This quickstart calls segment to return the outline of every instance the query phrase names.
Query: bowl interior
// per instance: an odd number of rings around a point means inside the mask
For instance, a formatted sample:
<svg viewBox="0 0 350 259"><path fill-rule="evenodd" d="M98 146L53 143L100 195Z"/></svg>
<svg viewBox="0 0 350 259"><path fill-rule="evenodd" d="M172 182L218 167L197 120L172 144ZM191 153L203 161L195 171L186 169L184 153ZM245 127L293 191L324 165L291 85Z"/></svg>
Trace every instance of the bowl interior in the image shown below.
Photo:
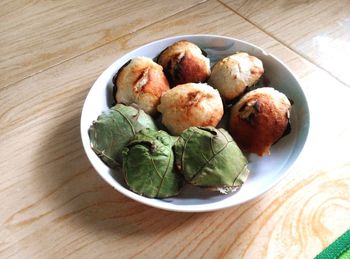
<svg viewBox="0 0 350 259"><path fill-rule="evenodd" d="M198 212L215 210L240 204L256 197L269 189L281 179L296 160L302 149L307 138L309 126L309 111L305 96L298 82L293 74L283 63L273 56L268 54L258 47L243 41L227 37L208 35L184 35L156 41L143 46L121 57L105 70L93 85L84 103L81 119L81 135L84 148L91 163L102 178L120 192L129 197L145 204L159 208L176 211ZM165 48L175 42L184 39L188 40L196 44L208 53L212 65L220 59L238 51L248 52L262 60L266 76L274 88L284 93L294 101L291 114L292 132L274 145L269 156L261 157L254 155L248 155L249 165L251 173L247 181L238 192L226 195L222 195L187 185L185 187L178 197L163 199L152 199L143 197L128 190L125 185L121 171L109 169L97 156L92 150L89 143L88 129L95 119L112 105L112 78L122 65L134 57L143 56L154 58Z"/></svg>

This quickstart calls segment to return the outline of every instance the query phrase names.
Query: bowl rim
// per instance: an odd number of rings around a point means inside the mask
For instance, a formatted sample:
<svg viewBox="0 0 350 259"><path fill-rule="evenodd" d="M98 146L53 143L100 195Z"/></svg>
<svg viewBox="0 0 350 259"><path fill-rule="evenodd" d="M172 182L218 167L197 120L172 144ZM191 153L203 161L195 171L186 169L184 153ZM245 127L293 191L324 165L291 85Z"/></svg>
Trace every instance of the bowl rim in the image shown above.
<svg viewBox="0 0 350 259"><path fill-rule="evenodd" d="M274 55L267 52L264 49L249 42L232 37L210 34L186 34L168 37L149 42L134 49L115 59L98 77L90 88L85 98L81 112L80 125L80 131L81 139L85 153L88 158L90 163L103 180L106 182L119 192L128 197L136 201L149 206L160 209L177 212L207 212L214 211L237 206L250 201L260 196L271 189L285 177L290 172L294 165L296 160L298 159L305 149L305 145L308 139L310 126L310 112L306 96L302 88L298 78L289 68L287 65ZM244 44L260 50L264 55L272 57L276 61L292 76L298 85L299 93L305 101L305 117L304 138L301 145L299 153L297 154L293 163L283 173L278 175L270 184L261 189L252 196L244 200L242 200L233 204L216 202L210 204L188 205L179 205L166 202L154 202L157 201L161 201L161 199L153 199L142 196L129 190L120 184L113 184L117 181L110 175L102 174L92 160L90 156L92 150L89 143L85 143L86 133L82 126L84 123L84 112L86 109L88 96L92 94L92 91L101 79L105 77L111 67L120 60L124 59L128 56L139 51L140 50L160 43L164 41L190 40L188 38L199 38L223 39Z"/></svg>

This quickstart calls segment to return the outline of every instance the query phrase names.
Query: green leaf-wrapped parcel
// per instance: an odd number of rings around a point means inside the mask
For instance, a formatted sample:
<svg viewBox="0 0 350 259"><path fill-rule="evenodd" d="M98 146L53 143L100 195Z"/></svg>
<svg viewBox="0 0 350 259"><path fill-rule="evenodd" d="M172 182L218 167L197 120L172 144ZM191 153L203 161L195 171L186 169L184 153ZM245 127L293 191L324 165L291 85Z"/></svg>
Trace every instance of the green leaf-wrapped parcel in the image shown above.
<svg viewBox="0 0 350 259"><path fill-rule="evenodd" d="M192 127L187 129L181 134L174 147L175 155L175 167L183 174L186 181L194 185L209 188L207 189L218 191L225 194L239 189L248 177L249 171L247 168L247 160L228 132L223 129L217 129L213 127Z"/></svg>
<svg viewBox="0 0 350 259"><path fill-rule="evenodd" d="M122 150L129 140L139 131L144 128L158 129L157 128L152 118L142 110L130 106L126 106L122 104L118 104L102 114L92 124L89 129L90 145L94 151L109 167L114 168L122 164Z"/></svg>
<svg viewBox="0 0 350 259"><path fill-rule="evenodd" d="M183 176L174 170L174 154L172 148L176 138L171 136L164 131L157 131L150 129L144 129L137 133L134 137L123 150L123 170L125 181L131 190L141 195L152 198L163 198L177 195L183 185Z"/></svg>

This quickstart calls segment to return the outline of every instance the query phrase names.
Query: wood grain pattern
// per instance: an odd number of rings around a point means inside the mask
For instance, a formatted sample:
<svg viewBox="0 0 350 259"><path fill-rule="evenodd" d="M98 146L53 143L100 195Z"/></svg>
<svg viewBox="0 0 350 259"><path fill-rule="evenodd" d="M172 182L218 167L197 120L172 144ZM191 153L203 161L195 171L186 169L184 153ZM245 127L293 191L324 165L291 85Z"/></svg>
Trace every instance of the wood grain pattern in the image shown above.
<svg viewBox="0 0 350 259"><path fill-rule="evenodd" d="M350 75L348 72L348 57L350 57L350 8L349 1L345 0L333 1L321 0L309 1L291 0L275 1L271 0L262 2L251 0L246 1L240 0L223 0L221 1L241 15L246 19L271 35L279 41L326 70L350 87Z"/></svg>
<svg viewBox="0 0 350 259"><path fill-rule="evenodd" d="M131 1L127 0L117 1L104 0L100 1L65 1L28 1L0 2L0 8L2 16L0 12L0 30L1 34L0 41L1 50L0 55L0 68L3 73L0 79L0 87L5 87L56 64L103 45L122 36L179 12L204 0L192 0L182 3L166 0L156 4L152 1Z"/></svg>
<svg viewBox="0 0 350 259"><path fill-rule="evenodd" d="M257 258L312 258L349 227L350 207L350 177L348 173L350 169L349 147L350 141L350 123L346 118L350 110L347 104L350 94L349 89L331 76L274 39L217 1L207 1L138 30L126 31L125 35L70 59L56 64L0 90L0 199L2 206L0 212L0 258L23 258L72 257L97 258ZM309 102L311 113L311 124L310 135L302 155L288 175L277 185L259 198L237 207L210 213L175 213L151 208L128 199L103 182L88 162L81 145L79 129L80 112L87 92L100 73L116 59L125 53L152 40L183 33L208 33L226 35L246 40L261 46L284 61L298 75ZM9 13L14 10L10 1L6 6ZM54 10L55 16L64 15L58 10ZM107 28L113 25L103 24Z"/></svg>

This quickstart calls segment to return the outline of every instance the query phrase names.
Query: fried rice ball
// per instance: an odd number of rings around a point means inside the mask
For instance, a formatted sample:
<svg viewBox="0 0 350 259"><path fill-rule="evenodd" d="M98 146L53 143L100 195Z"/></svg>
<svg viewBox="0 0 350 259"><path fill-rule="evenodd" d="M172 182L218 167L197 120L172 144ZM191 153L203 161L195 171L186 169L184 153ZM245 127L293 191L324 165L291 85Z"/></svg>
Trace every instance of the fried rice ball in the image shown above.
<svg viewBox="0 0 350 259"><path fill-rule="evenodd" d="M126 105L136 104L140 108L150 115L154 115L157 111L157 105L159 104L161 95L166 91L169 90L169 84L163 72L163 68L151 59L146 57L136 57L122 67L114 77L115 98L118 103L122 103Z"/></svg>
<svg viewBox="0 0 350 259"><path fill-rule="evenodd" d="M175 86L181 84L193 82L193 83L204 82L206 81L210 74L210 60L205 56L200 48L196 45L188 41L183 40L175 43L167 48L159 55L158 59L158 63L164 67L164 71L171 86Z"/></svg>
<svg viewBox="0 0 350 259"><path fill-rule="evenodd" d="M229 101L233 100L244 92L246 88L251 86L255 84L264 72L263 64L259 59L246 53L242 52L227 57L223 59L216 63L212 69L211 75L207 83L211 85L215 88L218 89L220 93L224 100Z"/></svg>
<svg viewBox="0 0 350 259"><path fill-rule="evenodd" d="M253 90L244 95L232 108L229 123L229 130L235 140L242 149L248 152L255 153L262 156L270 153L270 147L281 138L289 127L289 119L291 108L291 104L288 98L282 93L270 87L264 87Z"/></svg>
<svg viewBox="0 0 350 259"><path fill-rule="evenodd" d="M219 93L217 90L206 84L200 83L187 83L175 87L168 91L161 97L161 101L158 109L162 114L162 123L172 134L177 135L181 134L182 131L192 126L211 126L215 127L221 119L224 113L222 101Z"/></svg>

